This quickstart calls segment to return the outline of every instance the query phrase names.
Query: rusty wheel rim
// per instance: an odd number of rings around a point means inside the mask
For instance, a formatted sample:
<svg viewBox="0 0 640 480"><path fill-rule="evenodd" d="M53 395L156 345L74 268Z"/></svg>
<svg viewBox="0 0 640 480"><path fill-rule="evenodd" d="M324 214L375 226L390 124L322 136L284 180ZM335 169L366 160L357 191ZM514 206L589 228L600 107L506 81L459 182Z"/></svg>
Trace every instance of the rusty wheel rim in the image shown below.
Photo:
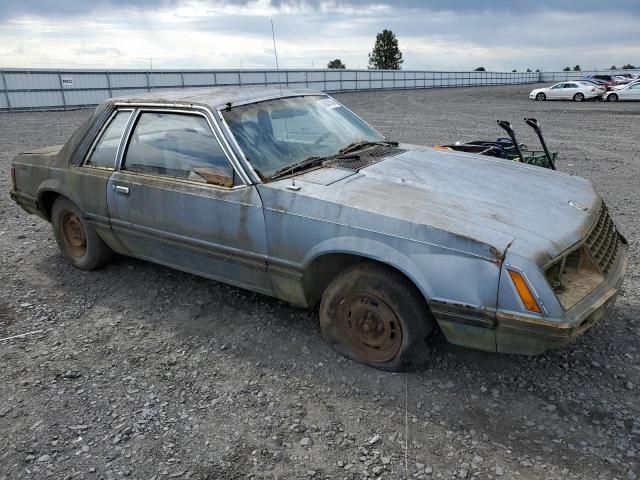
<svg viewBox="0 0 640 480"><path fill-rule="evenodd" d="M62 215L61 222L61 227L62 235L66 250L72 257L81 257L85 255L86 251L86 235L84 227L77 215L68 211Z"/></svg>
<svg viewBox="0 0 640 480"><path fill-rule="evenodd" d="M336 313L338 327L349 348L360 358L368 362L377 363L383 363L392 360L398 353L402 345L403 336L400 322L394 312L386 303L376 296L365 293L355 293L346 295L339 303Z"/></svg>

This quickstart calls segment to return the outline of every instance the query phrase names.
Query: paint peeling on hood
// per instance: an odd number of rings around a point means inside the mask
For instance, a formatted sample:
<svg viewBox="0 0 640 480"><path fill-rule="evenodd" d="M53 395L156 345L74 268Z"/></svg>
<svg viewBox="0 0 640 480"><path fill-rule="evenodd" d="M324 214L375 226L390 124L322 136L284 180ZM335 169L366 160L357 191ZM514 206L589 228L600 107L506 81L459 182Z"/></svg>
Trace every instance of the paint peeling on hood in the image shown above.
<svg viewBox="0 0 640 480"><path fill-rule="evenodd" d="M337 181L334 169L321 169L298 176L296 182L303 187L296 195L308 196L344 206L445 231L489 245L502 253L510 246L511 251L535 257L553 258L582 239L595 219L601 203L600 198L588 180L559 172L490 157L441 150L425 147L407 146L409 151L386 159ZM569 201L578 202L587 207L587 212L571 207ZM284 189L290 181L286 179L269 185ZM318 181L324 173L334 180L325 185ZM305 182L305 175L310 175L309 182Z"/></svg>

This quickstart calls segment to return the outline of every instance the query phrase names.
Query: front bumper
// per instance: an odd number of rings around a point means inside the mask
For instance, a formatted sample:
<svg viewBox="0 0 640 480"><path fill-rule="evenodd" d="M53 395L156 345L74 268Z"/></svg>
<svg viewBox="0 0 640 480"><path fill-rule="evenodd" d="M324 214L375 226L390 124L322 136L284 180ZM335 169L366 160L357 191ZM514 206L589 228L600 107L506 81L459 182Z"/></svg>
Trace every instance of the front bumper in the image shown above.
<svg viewBox="0 0 640 480"><path fill-rule="evenodd" d="M565 313L564 317L555 319L543 318L533 315L527 315L497 310L496 315L495 334L496 348L498 352L531 355L539 354L548 350L561 347L569 343L592 327L606 315L611 313L613 309L626 272L628 261L628 247L624 245L617 260L616 265L601 285Z"/></svg>

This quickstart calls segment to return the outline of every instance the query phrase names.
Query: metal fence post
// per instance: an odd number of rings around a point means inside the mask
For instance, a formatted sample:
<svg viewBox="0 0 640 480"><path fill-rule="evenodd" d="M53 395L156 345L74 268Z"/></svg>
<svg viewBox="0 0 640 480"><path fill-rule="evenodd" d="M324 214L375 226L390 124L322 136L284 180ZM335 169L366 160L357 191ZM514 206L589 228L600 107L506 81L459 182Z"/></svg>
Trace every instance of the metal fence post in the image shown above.
<svg viewBox="0 0 640 480"><path fill-rule="evenodd" d="M60 89L63 105L64 111L67 108L65 94L63 85L62 80L61 72L59 71L57 72L58 76L58 77Z"/></svg>
<svg viewBox="0 0 640 480"><path fill-rule="evenodd" d="M150 93L151 90L151 86L149 73L148 69L146 72L147 88Z"/></svg>
<svg viewBox="0 0 640 480"><path fill-rule="evenodd" d="M184 73L182 70L180 73L181 77L181 82L183 90L185 88L185 84Z"/></svg>
<svg viewBox="0 0 640 480"><path fill-rule="evenodd" d="M6 98L7 103L7 107L10 112L12 108L9 95L9 91L8 86L7 84L4 70L0 70L0 75L2 78L3 83L4 87L4 91Z"/></svg>
<svg viewBox="0 0 640 480"><path fill-rule="evenodd" d="M110 75L108 70L106 71L105 72L107 81L107 85L109 93L109 97L112 98L113 96L111 84Z"/></svg>

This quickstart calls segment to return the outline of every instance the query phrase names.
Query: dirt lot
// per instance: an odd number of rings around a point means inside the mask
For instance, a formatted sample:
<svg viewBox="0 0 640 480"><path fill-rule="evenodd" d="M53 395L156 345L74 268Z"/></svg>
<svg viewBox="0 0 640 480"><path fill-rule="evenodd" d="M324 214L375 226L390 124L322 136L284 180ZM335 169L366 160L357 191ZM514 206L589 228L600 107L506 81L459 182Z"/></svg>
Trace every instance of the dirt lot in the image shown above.
<svg viewBox="0 0 640 480"><path fill-rule="evenodd" d="M498 136L497 117L513 121L527 144L536 144L521 118L532 115L542 121L549 145L560 152L559 168L592 179L631 244L631 266L615 312L568 348L533 358L484 353L450 346L439 336L434 338L429 367L422 372L404 375L379 372L339 358L321 341L316 313L299 310L272 299L140 261L121 258L100 271L87 273L68 267L58 254L49 224L20 210L9 198L11 158L21 150L63 142L90 112L0 113L0 338L35 330L43 332L0 344L0 479L29 478L191 478L195 479L268 478L405 478L636 479L640 474L640 221L639 104L530 102L527 86L346 94L336 96L392 139L429 144Z"/></svg>

